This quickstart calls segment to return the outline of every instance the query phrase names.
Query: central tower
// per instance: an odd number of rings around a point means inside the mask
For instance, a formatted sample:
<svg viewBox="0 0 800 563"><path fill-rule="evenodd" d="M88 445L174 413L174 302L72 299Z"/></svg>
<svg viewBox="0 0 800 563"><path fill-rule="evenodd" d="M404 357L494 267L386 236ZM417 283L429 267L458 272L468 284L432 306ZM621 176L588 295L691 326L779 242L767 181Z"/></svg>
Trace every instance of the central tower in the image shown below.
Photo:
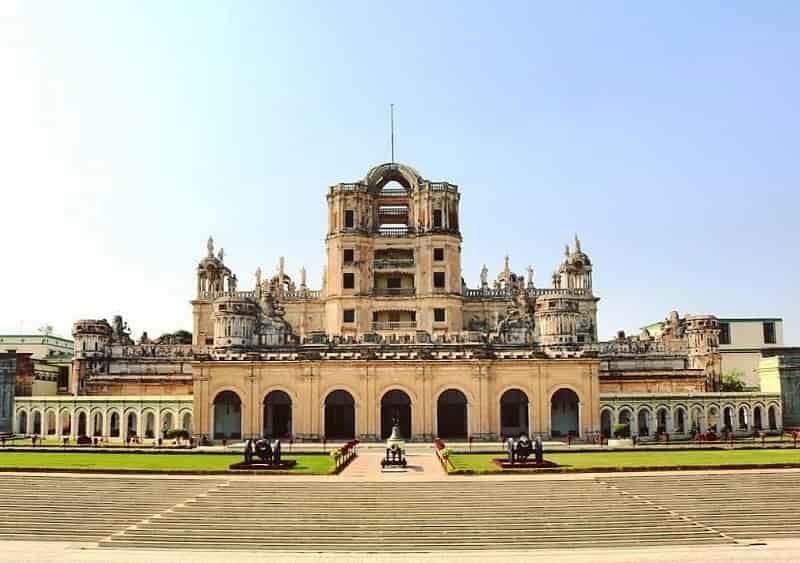
<svg viewBox="0 0 800 563"><path fill-rule="evenodd" d="M446 182L430 182L409 166L397 163L387 163L372 168L363 180L355 183L340 183L331 187L328 194L328 231L326 239L327 269L325 289L327 333L344 337L384 332L403 337L413 337L418 329L435 336L462 330L461 234L459 228L459 195L457 186Z"/></svg>

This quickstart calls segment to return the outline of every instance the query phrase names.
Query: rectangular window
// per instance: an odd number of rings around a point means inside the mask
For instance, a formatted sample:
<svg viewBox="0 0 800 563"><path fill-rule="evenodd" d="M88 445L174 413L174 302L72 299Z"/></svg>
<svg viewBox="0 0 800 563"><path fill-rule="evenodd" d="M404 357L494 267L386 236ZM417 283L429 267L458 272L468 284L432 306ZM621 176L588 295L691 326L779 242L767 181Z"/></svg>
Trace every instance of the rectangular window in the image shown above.
<svg viewBox="0 0 800 563"><path fill-rule="evenodd" d="M441 228L443 225L443 221L442 210L440 209L435 209L433 212L433 227L436 228Z"/></svg>
<svg viewBox="0 0 800 563"><path fill-rule="evenodd" d="M378 312L377 311L373 311L373 317L372 315L373 322L378 322L379 320Z"/></svg>
<svg viewBox="0 0 800 563"><path fill-rule="evenodd" d="M443 308L434 308L434 322L445 322L445 309Z"/></svg>
<svg viewBox="0 0 800 563"><path fill-rule="evenodd" d="M344 309L343 312L343 322L346 323L354 323L355 321L355 310L353 309Z"/></svg>
<svg viewBox="0 0 800 563"><path fill-rule="evenodd" d="M765 344L776 344L775 322L763 322L763 335Z"/></svg>
<svg viewBox="0 0 800 563"><path fill-rule="evenodd" d="M729 323L720 323L720 330L719 343L722 345L726 345L731 344L730 331L730 327Z"/></svg>
<svg viewBox="0 0 800 563"><path fill-rule="evenodd" d="M350 209L346 210L345 211L345 228L353 228L355 223L354 218L354 210Z"/></svg>
<svg viewBox="0 0 800 563"><path fill-rule="evenodd" d="M445 288L445 272L434 272L433 277L433 282L434 288L441 289Z"/></svg>
<svg viewBox="0 0 800 563"><path fill-rule="evenodd" d="M355 285L355 273L343 273L343 289L354 289Z"/></svg>
<svg viewBox="0 0 800 563"><path fill-rule="evenodd" d="M444 248L434 248L433 257L434 261L443 261L444 259Z"/></svg>
<svg viewBox="0 0 800 563"><path fill-rule="evenodd" d="M400 289L401 287L401 278L394 277L396 278L388 278L387 281L387 288L394 289Z"/></svg>
<svg viewBox="0 0 800 563"><path fill-rule="evenodd" d="M346 264L352 264L354 261L354 250L351 248L345 248L347 249L343 249L343 263Z"/></svg>

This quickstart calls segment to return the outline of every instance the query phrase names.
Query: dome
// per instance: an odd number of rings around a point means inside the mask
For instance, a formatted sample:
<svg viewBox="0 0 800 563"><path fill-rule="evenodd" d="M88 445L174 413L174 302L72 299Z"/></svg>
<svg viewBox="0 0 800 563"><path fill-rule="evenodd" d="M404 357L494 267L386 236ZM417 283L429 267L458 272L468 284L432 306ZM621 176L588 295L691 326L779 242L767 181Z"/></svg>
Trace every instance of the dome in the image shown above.
<svg viewBox="0 0 800 563"><path fill-rule="evenodd" d="M419 185L424 181L420 174L413 167L399 163L383 163L370 169L365 177L364 182L370 191L379 191L383 186L392 181L396 181L407 190L412 191L419 188Z"/></svg>

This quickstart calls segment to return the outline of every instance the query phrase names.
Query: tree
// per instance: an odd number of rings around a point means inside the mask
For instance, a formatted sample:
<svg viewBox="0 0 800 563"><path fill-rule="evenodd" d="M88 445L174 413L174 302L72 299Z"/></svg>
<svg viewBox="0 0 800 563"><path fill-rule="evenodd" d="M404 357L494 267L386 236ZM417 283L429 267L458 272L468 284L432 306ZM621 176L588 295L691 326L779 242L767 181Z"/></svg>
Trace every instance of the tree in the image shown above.
<svg viewBox="0 0 800 563"><path fill-rule="evenodd" d="M740 392L745 390L745 384L743 380L744 374L741 370L731 370L731 371L723 375L721 390L724 392Z"/></svg>

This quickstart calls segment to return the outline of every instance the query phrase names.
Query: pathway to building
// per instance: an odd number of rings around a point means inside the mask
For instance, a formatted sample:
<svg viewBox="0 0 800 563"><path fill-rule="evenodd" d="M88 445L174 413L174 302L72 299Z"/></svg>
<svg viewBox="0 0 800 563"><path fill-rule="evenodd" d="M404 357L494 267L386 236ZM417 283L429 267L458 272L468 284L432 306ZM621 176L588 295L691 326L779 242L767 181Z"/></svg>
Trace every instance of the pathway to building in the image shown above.
<svg viewBox="0 0 800 563"><path fill-rule="evenodd" d="M424 553L485 551L514 554L525 550L604 549L630 550L676 548L668 553L692 553L686 549L739 549L742 555L769 543L800 539L800 470L513 476L442 478L433 455L420 453L419 470L402 475L376 473L372 466L380 460L379 452L367 452L340 477L234 476L193 477L0 474L0 541L54 542L53 550L79 547L102 552L95 560L111 559L136 550L167 550L177 556L184 551L221 553L258 551L313 554ZM12 547L0 555L15 553Z"/></svg>

